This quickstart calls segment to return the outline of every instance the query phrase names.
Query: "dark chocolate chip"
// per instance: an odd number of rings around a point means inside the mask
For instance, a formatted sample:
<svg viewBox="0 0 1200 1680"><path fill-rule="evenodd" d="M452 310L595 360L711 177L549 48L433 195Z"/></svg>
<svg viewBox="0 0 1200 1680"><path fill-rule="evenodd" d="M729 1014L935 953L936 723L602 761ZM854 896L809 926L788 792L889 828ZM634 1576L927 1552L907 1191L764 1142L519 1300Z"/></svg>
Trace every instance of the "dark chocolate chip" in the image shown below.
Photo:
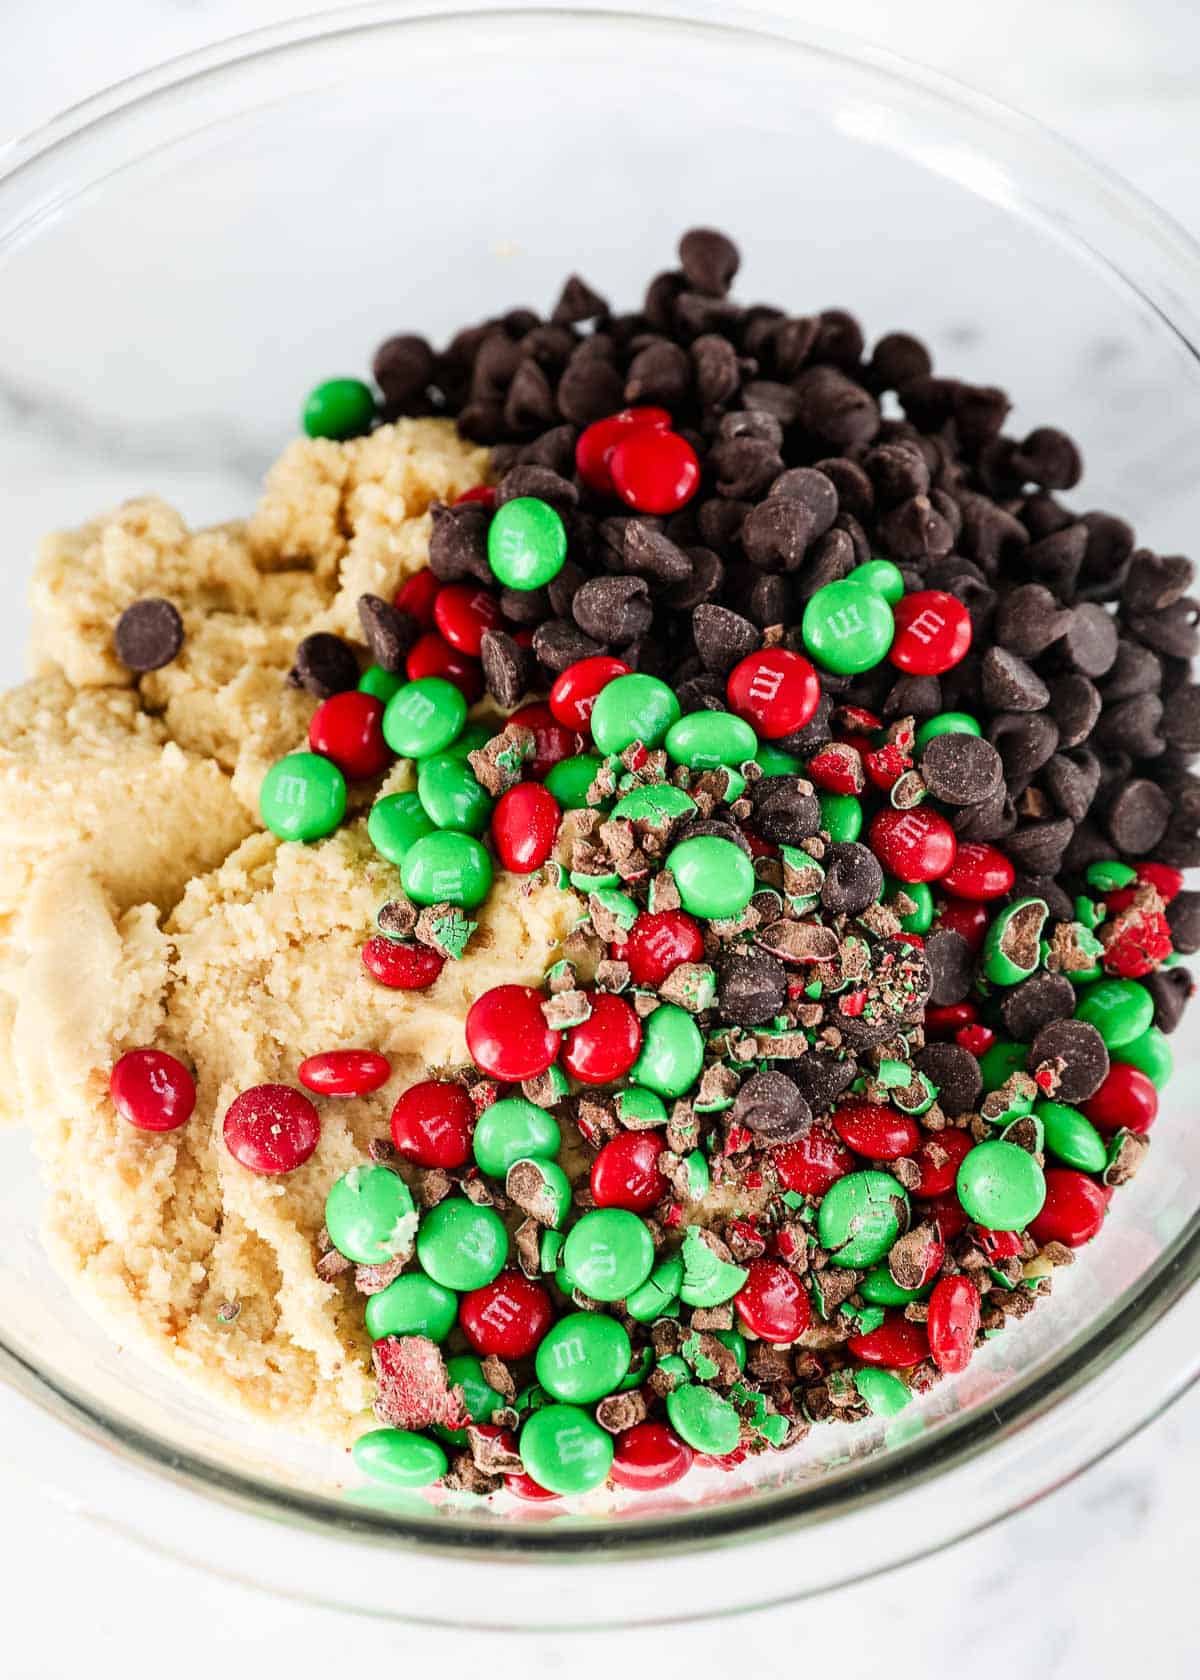
<svg viewBox="0 0 1200 1680"><path fill-rule="evenodd" d="M926 347L920 340L906 333L896 332L882 336L874 347L870 365L872 383L880 390L901 391L914 381L928 376L932 371L932 360Z"/></svg>
<svg viewBox="0 0 1200 1680"><path fill-rule="evenodd" d="M576 350L561 377L556 394L558 407L564 418L577 425L586 426L619 410L623 405L623 382L616 368L607 359L584 346Z"/></svg>
<svg viewBox="0 0 1200 1680"><path fill-rule="evenodd" d="M423 337L404 333L387 339L376 350L372 365L372 374L389 408L402 409L424 396L435 376L436 359L432 348Z"/></svg>
<svg viewBox="0 0 1200 1680"><path fill-rule="evenodd" d="M718 996L722 1017L736 1025L753 1026L769 1023L785 1007L787 996L787 975L783 964L768 953L753 949L730 953L724 957L719 971Z"/></svg>
<svg viewBox="0 0 1200 1680"><path fill-rule="evenodd" d="M845 457L832 457L815 462L815 468L826 476L834 485L840 510L850 514L860 520L871 518L874 508L874 490L868 475L858 463Z"/></svg>
<svg viewBox="0 0 1200 1680"><path fill-rule="evenodd" d="M531 670L529 652L504 631L489 630L482 636L480 654L487 691L503 708L514 708L530 685Z"/></svg>
<svg viewBox="0 0 1200 1680"><path fill-rule="evenodd" d="M978 1058L957 1044L931 1043L918 1051L914 1059L916 1067L938 1087L938 1103L946 1115L953 1118L976 1109L983 1083Z"/></svg>
<svg viewBox="0 0 1200 1680"><path fill-rule="evenodd" d="M698 606L693 614L692 627L696 649L706 669L720 676L726 676L739 661L757 650L761 643L761 633L750 621L727 607L709 603Z"/></svg>
<svg viewBox="0 0 1200 1680"><path fill-rule="evenodd" d="M516 466L502 477L496 491L496 503L498 507L518 498L533 498L546 502L561 514L568 514L577 507L579 500L578 488L569 480L546 466L530 463Z"/></svg>
<svg viewBox="0 0 1200 1680"><path fill-rule="evenodd" d="M901 675L892 685L884 701L882 714L885 719L902 718L910 715L918 719L931 717L943 709L942 688L938 678L933 676Z"/></svg>
<svg viewBox="0 0 1200 1680"><path fill-rule="evenodd" d="M504 588L500 591L499 599L502 615L508 622L530 628L535 627L548 617L554 616L547 589L519 590Z"/></svg>
<svg viewBox="0 0 1200 1680"><path fill-rule="evenodd" d="M1077 823L1087 814L1100 783L1101 769L1098 759L1091 752L1080 752L1072 755L1054 754L1045 765L1040 778L1041 784L1060 809Z"/></svg>
<svg viewBox="0 0 1200 1680"><path fill-rule="evenodd" d="M995 634L998 641L1011 652L1025 659L1035 659L1064 634L1070 622L1070 614L1064 610L1049 589L1038 583L1027 583L1010 590L1000 602L995 616Z"/></svg>
<svg viewBox="0 0 1200 1680"><path fill-rule="evenodd" d="M685 281L694 291L716 298L725 298L740 265L740 256L737 246L719 230L696 228L685 233L679 243L679 258Z"/></svg>
<svg viewBox="0 0 1200 1680"><path fill-rule="evenodd" d="M751 1076L739 1089L731 1115L735 1124L745 1127L767 1143L780 1144L796 1139L808 1129L812 1120L811 1110L794 1082L781 1072L769 1070Z"/></svg>
<svg viewBox="0 0 1200 1680"><path fill-rule="evenodd" d="M1063 652L1075 669L1090 677L1102 677L1112 667L1117 655L1118 636L1115 620L1099 603L1086 602L1072 609L1071 620L1062 638Z"/></svg>
<svg viewBox="0 0 1200 1680"><path fill-rule="evenodd" d="M777 450L782 446L784 433L782 425L774 416L763 410L740 410L723 415L717 433L717 441L727 441L740 438L751 438L761 440Z"/></svg>
<svg viewBox="0 0 1200 1680"><path fill-rule="evenodd" d="M756 567L768 572L788 572L797 570L803 561L807 547L817 534L817 521L811 508L799 498L788 496L770 496L747 513L741 528L741 536L747 559Z"/></svg>
<svg viewBox="0 0 1200 1680"><path fill-rule="evenodd" d="M1079 746L1089 737L1100 715L1102 703L1100 694L1090 679L1080 674L1072 674L1051 683L1049 709L1059 730L1059 749L1068 749Z"/></svg>
<svg viewBox="0 0 1200 1680"><path fill-rule="evenodd" d="M126 668L136 672L147 672L161 668L175 659L183 645L184 635L182 619L173 603L163 598L145 597L132 603L118 618L114 632L114 644L117 657Z"/></svg>
<svg viewBox="0 0 1200 1680"><path fill-rule="evenodd" d="M604 652L603 646L585 634L574 624L564 619L550 619L533 632L533 650L544 667L558 674L577 661Z"/></svg>
<svg viewBox="0 0 1200 1680"><path fill-rule="evenodd" d="M549 584L546 591L553 616L562 619L569 619L571 611L571 605L578 590L586 580L586 575L575 561L568 559L557 575Z"/></svg>
<svg viewBox="0 0 1200 1680"><path fill-rule="evenodd" d="M947 555L954 545L954 534L949 524L927 495L918 495L907 499L891 509L882 520L879 529L885 547L895 560L915 562Z"/></svg>
<svg viewBox="0 0 1200 1680"><path fill-rule="evenodd" d="M1121 591L1121 606L1129 614L1152 614L1172 605L1187 593L1194 579L1194 568L1190 560L1182 556L1160 556L1148 550L1138 550L1132 557L1130 567Z"/></svg>
<svg viewBox="0 0 1200 1680"><path fill-rule="evenodd" d="M684 402L690 390L692 369L688 353L683 347L666 339L656 339L640 350L631 363L626 378L624 390L625 402L630 405L653 404L674 408Z"/></svg>
<svg viewBox="0 0 1200 1680"><path fill-rule="evenodd" d="M848 370L856 369L862 358L865 347L865 338L860 324L854 316L843 309L831 308L822 311L818 318L818 328L812 354L815 360L826 361Z"/></svg>
<svg viewBox="0 0 1200 1680"><path fill-rule="evenodd" d="M303 639L297 647L295 663L288 677L291 683L322 699L357 687L359 676L358 662L351 647L339 637L330 633L318 632Z"/></svg>
<svg viewBox="0 0 1200 1680"><path fill-rule="evenodd" d="M420 624L413 616L396 608L380 597L365 593L358 600L357 609L365 640L374 663L393 674L402 673L406 655L420 634Z"/></svg>
<svg viewBox="0 0 1200 1680"><path fill-rule="evenodd" d="M1053 1094L1056 1100L1071 1104L1088 1100L1098 1089L1109 1072L1109 1055L1100 1032L1089 1022L1064 1018L1051 1023L1040 1030L1031 1044L1026 1064L1031 1074L1048 1067L1058 1073L1058 1085Z"/></svg>
<svg viewBox="0 0 1200 1680"><path fill-rule="evenodd" d="M977 804L961 807L951 813L951 822L959 839L964 842L989 842L999 840L1011 833L1016 826L1017 819L1014 805L1004 786Z"/></svg>
<svg viewBox="0 0 1200 1680"><path fill-rule="evenodd" d="M543 430L558 418L552 390L546 373L533 357L525 357L520 362L507 392L503 407L504 424L510 433L529 435Z"/></svg>
<svg viewBox="0 0 1200 1680"><path fill-rule="evenodd" d="M691 611L722 590L725 577L725 565L719 555L705 547L693 547L686 550L691 570L688 578L667 588L663 597L668 606L681 611Z"/></svg>
<svg viewBox="0 0 1200 1680"><path fill-rule="evenodd" d="M961 1002L968 995L974 976L974 961L966 940L955 930L935 926L925 936L924 953L931 980L929 1000L932 1004L943 1005Z"/></svg>
<svg viewBox="0 0 1200 1680"><path fill-rule="evenodd" d="M645 635L654 619L647 582L642 577L626 576L604 576L590 580L576 594L572 608L574 618L579 627L598 642L621 648Z"/></svg>
<svg viewBox="0 0 1200 1680"><path fill-rule="evenodd" d="M932 797L954 805L973 805L994 795L1004 784L1004 767L1001 757L995 746L979 737L963 733L948 732L933 736L926 745L920 759L921 774Z"/></svg>
<svg viewBox="0 0 1200 1680"><path fill-rule="evenodd" d="M1171 802L1165 790L1144 777L1128 781L1102 813L1104 822L1113 843L1123 855L1143 856L1152 849L1165 833L1171 812Z"/></svg>
<svg viewBox="0 0 1200 1680"><path fill-rule="evenodd" d="M622 558L625 567L631 572L664 585L671 585L688 582L692 574L692 562L682 548L643 520L631 519L624 522L622 542Z"/></svg>
<svg viewBox="0 0 1200 1680"><path fill-rule="evenodd" d="M1191 660L1200 646L1200 632L1197 628L1200 605L1189 596L1152 615L1132 615L1128 621L1129 630L1144 644L1172 658Z"/></svg>
<svg viewBox="0 0 1200 1680"><path fill-rule="evenodd" d="M1165 1033L1172 1033L1179 1023L1192 993L1193 984L1190 972L1181 965L1156 971L1145 976L1141 982L1150 993L1154 1003L1154 1025Z"/></svg>
<svg viewBox="0 0 1200 1680"><path fill-rule="evenodd" d="M981 666L981 688L984 701L992 710L1012 713L1040 711L1049 702L1049 688L1025 660L1002 647L992 646L984 653Z"/></svg>
<svg viewBox="0 0 1200 1680"><path fill-rule="evenodd" d="M866 453L862 464L872 481L878 506L889 507L913 497L928 495L930 488L929 469L919 449L910 443L899 442L880 444Z"/></svg>
<svg viewBox="0 0 1200 1680"><path fill-rule="evenodd" d="M1006 837L1004 849L1014 865L1031 874L1055 875L1060 867L1064 853L1074 834L1075 824L1069 817L1037 822L1020 827Z"/></svg>
<svg viewBox="0 0 1200 1680"><path fill-rule="evenodd" d="M1060 601L1073 600L1088 544L1088 528L1079 521L1055 531L1034 542L1028 551L1027 563L1033 575L1048 587Z"/></svg>
<svg viewBox="0 0 1200 1680"><path fill-rule="evenodd" d="M972 385L961 381L956 386L953 396L953 413L958 433L968 448L975 448L998 436L1011 405L1005 392L996 387Z"/></svg>
<svg viewBox="0 0 1200 1680"><path fill-rule="evenodd" d="M1041 970L1024 981L1004 991L1001 1004L1001 1017L1006 1030L1015 1042L1030 1043L1042 1029L1054 1022L1072 1017L1076 1007L1075 988L1064 975Z"/></svg>
<svg viewBox="0 0 1200 1680"><path fill-rule="evenodd" d="M828 912L854 914L866 909L881 896L883 885L883 871L878 859L868 847L856 842L845 842L831 845L823 862L826 872L820 895L821 904Z"/></svg>
<svg viewBox="0 0 1200 1680"><path fill-rule="evenodd" d="M794 386L796 405L794 416L814 439L837 450L870 442L879 430L880 412L874 397L863 387L832 366L806 368L796 379ZM747 387L747 399L753 387Z"/></svg>
<svg viewBox="0 0 1200 1680"><path fill-rule="evenodd" d="M763 629L786 622L788 614L789 589L785 579L777 574L763 574L754 578L744 602L746 616L757 626Z"/></svg>
<svg viewBox="0 0 1200 1680"><path fill-rule="evenodd" d="M1095 732L1096 742L1105 748L1128 756L1132 759L1156 757L1164 751L1165 742L1160 730L1164 717L1164 705L1158 694L1144 693L1107 707L1104 711Z"/></svg>
<svg viewBox="0 0 1200 1680"><path fill-rule="evenodd" d="M791 776L773 776L762 778L751 785L750 794L754 809L754 825L761 837L775 844L795 845L817 833L821 825L820 804L809 783L800 778Z"/></svg>
<svg viewBox="0 0 1200 1680"><path fill-rule="evenodd" d="M716 444L709 454L709 465L715 476L715 487L719 495L736 500L758 500L782 473L783 463L778 451L768 444L754 438L739 438Z"/></svg>
<svg viewBox="0 0 1200 1680"><path fill-rule="evenodd" d="M608 315L609 309L607 301L590 287L579 275L572 274L565 281L551 315L551 321L568 325Z"/></svg>
<svg viewBox="0 0 1200 1680"><path fill-rule="evenodd" d="M1068 435L1052 427L1039 427L1025 438L1013 460L1014 468L1023 477L1048 490L1064 490L1073 488L1079 481L1083 470L1081 452Z"/></svg>
<svg viewBox="0 0 1200 1680"><path fill-rule="evenodd" d="M1200 891L1185 890L1178 893L1166 908L1166 916L1175 949L1186 956L1200 950Z"/></svg>
<svg viewBox="0 0 1200 1680"><path fill-rule="evenodd" d="M1200 685L1185 682L1172 693L1169 706L1162 719L1162 733L1170 746L1188 755L1200 752Z"/></svg>
<svg viewBox="0 0 1200 1680"><path fill-rule="evenodd" d="M690 348L692 371L697 396L703 406L712 407L729 402L737 392L742 370L736 350L728 339L718 334L702 334L694 340Z"/></svg>
<svg viewBox="0 0 1200 1680"><path fill-rule="evenodd" d="M787 1063L784 1071L794 1082L815 1116L820 1116L829 1110L840 1093L852 1083L859 1073L856 1063L850 1059L840 1060L814 1050L807 1054Z"/></svg>
<svg viewBox="0 0 1200 1680"><path fill-rule="evenodd" d="M468 503L453 510L436 504L432 510L432 526L429 548L429 566L441 582L452 582L472 577L480 581L494 581L487 558L487 529L491 518L479 504Z"/></svg>

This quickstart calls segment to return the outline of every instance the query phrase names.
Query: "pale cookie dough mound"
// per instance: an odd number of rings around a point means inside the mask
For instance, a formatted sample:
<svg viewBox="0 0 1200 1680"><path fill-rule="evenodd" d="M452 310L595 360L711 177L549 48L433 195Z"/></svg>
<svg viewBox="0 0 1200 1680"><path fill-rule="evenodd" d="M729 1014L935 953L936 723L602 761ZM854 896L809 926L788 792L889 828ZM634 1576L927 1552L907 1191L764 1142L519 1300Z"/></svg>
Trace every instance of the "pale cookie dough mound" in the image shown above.
<svg viewBox="0 0 1200 1680"><path fill-rule="evenodd" d="M577 910L567 893L500 876L468 953L424 993L392 992L369 979L359 953L377 907L395 887L397 877L356 824L316 846L281 845L267 834L252 835L218 870L194 880L161 933L146 908L116 920L96 888L64 871L37 886L28 916L36 947L17 1019L19 1074L53 1190L50 1239L59 1262L118 1328L230 1402L294 1427L342 1441L358 1433L373 1393L361 1299L347 1282L324 1283L314 1271L326 1192L338 1175L363 1160L370 1138L386 1136L389 1111L400 1091L435 1068L465 1062L464 1019L471 1000L496 983L538 983ZM225 1111L238 1091L269 1080L295 1084L298 1062L318 1050L357 1046L379 1048L392 1060L393 1077L382 1091L361 1099L320 1101L323 1138L309 1163L280 1179L255 1176L229 1157L220 1132ZM198 1108L183 1130L160 1137L139 1133L117 1117L107 1097L107 1071L122 1051L149 1042L178 1054L197 1069ZM64 984L67 972L88 977L86 988Z"/></svg>

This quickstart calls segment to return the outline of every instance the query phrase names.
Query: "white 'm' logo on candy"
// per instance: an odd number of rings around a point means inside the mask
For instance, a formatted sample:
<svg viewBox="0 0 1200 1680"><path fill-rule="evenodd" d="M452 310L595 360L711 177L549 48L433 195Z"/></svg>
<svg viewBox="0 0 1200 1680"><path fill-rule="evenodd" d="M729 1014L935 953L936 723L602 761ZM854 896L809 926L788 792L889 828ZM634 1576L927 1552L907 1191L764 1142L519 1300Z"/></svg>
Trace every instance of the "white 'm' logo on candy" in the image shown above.
<svg viewBox="0 0 1200 1680"><path fill-rule="evenodd" d="M946 626L946 619L934 608L926 608L906 626L908 633L924 645L928 645L939 636Z"/></svg>
<svg viewBox="0 0 1200 1680"><path fill-rule="evenodd" d="M403 715L416 724L423 724L433 716L436 710L434 702L421 692L410 689L403 699Z"/></svg>
<svg viewBox="0 0 1200 1680"><path fill-rule="evenodd" d="M763 667L757 670L749 687L748 693L750 698L760 702L769 703L776 697L784 681L784 673L771 667Z"/></svg>
<svg viewBox="0 0 1200 1680"><path fill-rule="evenodd" d="M587 1355L581 1337L570 1337L557 1343L553 1350L554 1363L559 1370L565 1370L575 1365L585 1363Z"/></svg>
<svg viewBox="0 0 1200 1680"><path fill-rule="evenodd" d="M925 828L921 821L909 813L900 819L891 831L891 836L896 842L905 847L918 847L925 841Z"/></svg>
<svg viewBox="0 0 1200 1680"><path fill-rule="evenodd" d="M498 1295L493 1298L479 1315L482 1321L494 1330L503 1330L513 1323L519 1313L519 1307L506 1295Z"/></svg>
<svg viewBox="0 0 1200 1680"><path fill-rule="evenodd" d="M449 899L459 895L462 885L460 874L456 869L443 869L433 871L431 879L431 889L438 899Z"/></svg>
<svg viewBox="0 0 1200 1680"><path fill-rule="evenodd" d="M587 1458L589 1451L589 1444L586 1436L579 1426L574 1424L559 1431L557 1435L558 1456L562 1464L569 1464Z"/></svg>
<svg viewBox="0 0 1200 1680"><path fill-rule="evenodd" d="M866 627L856 604L847 604L831 615L827 622L829 633L837 639L844 639L861 631Z"/></svg>

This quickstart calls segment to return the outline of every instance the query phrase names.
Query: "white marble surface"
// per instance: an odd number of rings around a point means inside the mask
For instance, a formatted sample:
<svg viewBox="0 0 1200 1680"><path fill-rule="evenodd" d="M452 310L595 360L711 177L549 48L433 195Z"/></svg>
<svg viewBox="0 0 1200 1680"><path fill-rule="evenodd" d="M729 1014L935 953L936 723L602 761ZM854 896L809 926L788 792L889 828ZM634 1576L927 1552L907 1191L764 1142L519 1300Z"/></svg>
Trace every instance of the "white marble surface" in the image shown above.
<svg viewBox="0 0 1200 1680"><path fill-rule="evenodd" d="M10 1680L47 1680L71 1673L192 1680L222 1668L236 1678L269 1665L272 1674L335 1674L340 1670L488 1665L489 1675L571 1675L593 1680L631 1662L667 1673L837 1672L845 1680L892 1671L941 1674L960 1664L977 1680L1027 1673L1046 1680L1116 1677L1141 1668L1169 1680L1198 1672L1193 1564L1200 1541L1200 1394L1194 1394L1101 1466L992 1532L880 1581L820 1602L681 1633L496 1640L382 1626L259 1596L142 1553L42 1504L0 1474L0 1576L7 1590L0 1632L0 1671ZM985 8L955 0L843 0L836 13L841 27L962 76L1041 117L1129 177L1194 230L1200 232L1200 189L1196 184L1200 10L1189 0L1015 0ZM93 0L2 0L5 52L0 68L0 141L103 84L169 55L290 14L289 0ZM0 1390L0 1458L54 1453L55 1428ZM828 8L816 0L779 0L780 8L828 21Z"/></svg>

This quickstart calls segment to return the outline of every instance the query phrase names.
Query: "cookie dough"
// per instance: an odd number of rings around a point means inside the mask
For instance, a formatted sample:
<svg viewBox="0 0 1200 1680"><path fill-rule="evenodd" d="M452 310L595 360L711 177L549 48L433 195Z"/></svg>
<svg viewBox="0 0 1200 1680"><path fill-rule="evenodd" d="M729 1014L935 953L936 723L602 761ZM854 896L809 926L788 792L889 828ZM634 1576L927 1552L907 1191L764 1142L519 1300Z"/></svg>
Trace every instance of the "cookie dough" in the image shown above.
<svg viewBox="0 0 1200 1680"><path fill-rule="evenodd" d="M439 421L406 421L347 444L301 440L272 469L261 504L247 523L192 533L170 507L145 499L45 544L34 582L34 680L0 699L0 1054L15 1118L29 1123L50 1189L47 1240L56 1263L116 1332L234 1404L291 1427L345 1442L360 1430L373 1393L360 1299L345 1280L322 1281L315 1269L326 1189L385 1131L396 1094L428 1069L464 1060L463 1017L476 994L504 981L538 982L577 910L565 893L501 877L467 955L423 994L388 991L365 975L358 948L397 874L371 847L361 816L313 847L281 843L263 831L256 810L261 775L279 754L301 744L315 701L285 683L298 640L317 629L357 636L355 601L364 590L387 596L427 558L430 503L453 498L486 475L486 457ZM223 1148L221 1120L237 1091L264 1081L294 1082L298 1061L319 1050L363 1045L382 1050L393 1062L389 1085L366 1099L321 1101L322 1141L307 1165L279 1180L250 1175ZM172 1051L197 1069L197 1110L182 1131L159 1136L137 1132L114 1113L106 1082L114 1059L145 1043ZM136 680L112 656L112 626L129 602L148 593L170 597L184 618L185 646L173 664ZM411 764L399 762L384 790L411 786Z"/></svg>

